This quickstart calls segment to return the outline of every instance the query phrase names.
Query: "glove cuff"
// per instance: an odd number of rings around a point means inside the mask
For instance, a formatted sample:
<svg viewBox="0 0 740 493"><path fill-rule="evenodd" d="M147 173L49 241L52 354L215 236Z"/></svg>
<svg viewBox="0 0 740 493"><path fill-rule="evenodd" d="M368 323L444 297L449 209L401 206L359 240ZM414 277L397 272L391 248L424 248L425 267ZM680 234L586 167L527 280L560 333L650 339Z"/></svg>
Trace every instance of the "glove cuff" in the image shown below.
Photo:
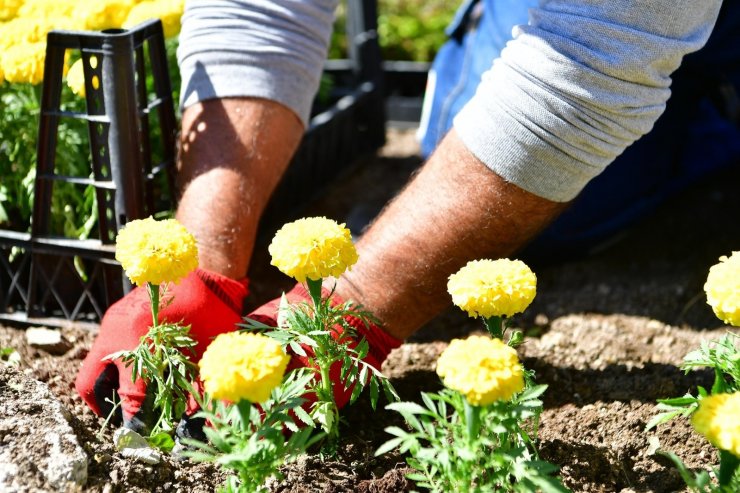
<svg viewBox="0 0 740 493"><path fill-rule="evenodd" d="M241 314L243 310L243 302L248 293L248 280L246 277L236 280L218 273L201 268L197 268L194 273L206 286L210 291L237 314Z"/></svg>
<svg viewBox="0 0 740 493"><path fill-rule="evenodd" d="M345 319L347 323L353 327L358 334L359 338L363 337L368 341L369 347L369 355L374 361L378 370L392 350L400 347L403 341L396 338L390 335L379 325L369 322L365 322L356 317L350 316ZM303 284L299 283L286 294L289 301L293 301L299 298L308 301L311 299L309 293ZM342 305L345 301L338 295L327 288L322 288L322 296L326 297L331 295L330 301L332 306Z"/></svg>

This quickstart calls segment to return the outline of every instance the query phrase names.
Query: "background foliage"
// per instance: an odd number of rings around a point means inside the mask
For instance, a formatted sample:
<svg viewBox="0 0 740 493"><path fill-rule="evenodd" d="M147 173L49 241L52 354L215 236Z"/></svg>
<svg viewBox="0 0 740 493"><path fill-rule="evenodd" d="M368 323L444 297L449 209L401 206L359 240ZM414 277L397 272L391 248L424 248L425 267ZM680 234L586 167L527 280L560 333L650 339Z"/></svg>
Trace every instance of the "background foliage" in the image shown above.
<svg viewBox="0 0 740 493"><path fill-rule="evenodd" d="M27 83L12 83L2 80L0 84L0 190L0 229L29 231L33 199L40 95L40 86ZM453 17L458 3L439 0L379 0L378 30L383 57L388 60L430 61L445 39L444 29ZM52 200L52 232L71 238L87 238L95 226L97 210L92 188L66 183L56 183ZM58 174L85 177L90 175L90 155L86 124L82 121L67 118L60 121L57 156ZM337 13L337 20L330 50L330 58L345 58L347 42L344 25L347 8L343 3ZM177 102L180 81L175 56L177 41L173 38L167 41L168 60ZM84 112L84 99L77 96L65 85L62 92L63 111ZM0 34L10 19L0 22ZM80 55L71 53L69 65Z"/></svg>

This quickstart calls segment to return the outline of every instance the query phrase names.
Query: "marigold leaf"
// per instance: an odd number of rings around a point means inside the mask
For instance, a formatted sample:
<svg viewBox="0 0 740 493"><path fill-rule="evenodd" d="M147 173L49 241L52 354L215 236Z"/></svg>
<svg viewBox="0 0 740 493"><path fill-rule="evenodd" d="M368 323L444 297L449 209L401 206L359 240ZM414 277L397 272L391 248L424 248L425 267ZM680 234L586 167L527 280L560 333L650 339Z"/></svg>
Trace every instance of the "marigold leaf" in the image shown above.
<svg viewBox="0 0 740 493"><path fill-rule="evenodd" d="M377 457L389 452L398 447L404 439L400 437L396 437L387 441L383 444L375 451L374 456Z"/></svg>

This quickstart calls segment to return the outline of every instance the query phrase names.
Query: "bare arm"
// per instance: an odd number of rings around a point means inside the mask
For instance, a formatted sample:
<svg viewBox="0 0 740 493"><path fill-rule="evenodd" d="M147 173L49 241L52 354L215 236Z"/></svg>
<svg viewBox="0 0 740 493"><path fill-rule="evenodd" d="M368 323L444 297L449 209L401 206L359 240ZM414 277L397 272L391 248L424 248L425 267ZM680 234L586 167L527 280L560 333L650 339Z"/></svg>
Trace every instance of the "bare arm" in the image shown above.
<svg viewBox="0 0 740 493"><path fill-rule="evenodd" d="M390 203L358 243L360 261L338 281L337 290L341 297L357 301L380 319L389 334L400 339L406 338L451 303L445 287L447 278L471 259L504 257L511 254L530 239L561 212L567 205L541 198L505 181L487 168L467 150L453 130L418 174L394 201Z"/></svg>
<svg viewBox="0 0 740 493"><path fill-rule="evenodd" d="M303 133L303 126L294 112L277 103L257 98L229 98L204 101L187 108L183 115L178 181L182 194L176 216L198 239L201 267L234 278L240 278L245 276L253 248L259 218L272 192L279 181L299 143Z"/></svg>

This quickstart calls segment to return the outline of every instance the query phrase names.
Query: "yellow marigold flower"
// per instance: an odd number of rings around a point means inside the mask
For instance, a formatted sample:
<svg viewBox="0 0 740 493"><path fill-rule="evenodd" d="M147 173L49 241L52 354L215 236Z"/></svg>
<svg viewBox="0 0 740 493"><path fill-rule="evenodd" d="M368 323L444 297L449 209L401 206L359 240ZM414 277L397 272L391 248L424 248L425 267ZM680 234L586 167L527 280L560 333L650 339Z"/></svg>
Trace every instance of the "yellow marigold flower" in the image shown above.
<svg viewBox="0 0 740 493"><path fill-rule="evenodd" d="M508 400L515 394L524 390L524 372L515 350L498 339L481 336L472 336L464 340L454 338L437 361L437 373L443 380L445 386L464 395L471 405L484 406L498 400Z"/></svg>
<svg viewBox="0 0 740 493"><path fill-rule="evenodd" d="M518 260L500 259L498 260L478 260L470 262L456 273L450 276L448 282L448 291L455 305L468 312L471 317L511 316L524 311L536 296L536 277L526 264Z"/></svg>
<svg viewBox="0 0 740 493"><path fill-rule="evenodd" d="M52 1L46 0L25 0L22 7L18 10L18 17L27 18L36 18L40 19L45 18L55 23L62 23L66 24L71 20L75 13L80 7L80 3L90 3L88 2L81 2L74 0L56 0ZM61 28L60 25L55 27Z"/></svg>
<svg viewBox="0 0 740 493"><path fill-rule="evenodd" d="M215 398L235 402L245 399L255 403L263 402L268 399L271 392L282 381L289 359L278 342L264 335L244 332L232 332L218 335L204 353L199 363L201 377L205 391Z"/></svg>
<svg viewBox="0 0 740 493"><path fill-rule="evenodd" d="M13 19L17 14L19 9L23 4L24 0L2 0L0 3L0 21L7 21Z"/></svg>
<svg viewBox="0 0 740 493"><path fill-rule="evenodd" d="M74 15L83 29L87 30L100 31L113 28L121 28L135 2L132 0L99 0L95 1L83 2L80 8L76 10Z"/></svg>
<svg viewBox="0 0 740 493"><path fill-rule="evenodd" d="M12 83L29 83L35 85L41 83L43 79L44 63L46 51L46 42L38 42L36 43L25 43L16 45L9 48L3 53L1 61L2 70L5 80Z"/></svg>
<svg viewBox="0 0 740 493"><path fill-rule="evenodd" d="M67 74L67 85L71 88L72 92L81 97L86 97L83 60L79 59L71 66Z"/></svg>
<svg viewBox="0 0 740 493"><path fill-rule="evenodd" d="M47 33L55 27L53 21L47 18L17 18L0 25L0 48L4 51L17 45L41 42L45 42Z"/></svg>
<svg viewBox="0 0 740 493"><path fill-rule="evenodd" d="M343 225L324 217L302 218L285 225L277 232L268 248L272 258L271 264L275 266L284 273L294 278L300 282L305 282L307 278L315 281L331 276L336 277L340 275L357 261L358 257L356 250L352 242L350 231Z"/></svg>
<svg viewBox="0 0 740 493"><path fill-rule="evenodd" d="M732 253L730 257L722 256L719 263L711 267L704 287L707 297L707 301L719 319L728 324L735 326L740 326L740 251Z"/></svg>
<svg viewBox="0 0 740 493"><path fill-rule="evenodd" d="M157 221L151 218L131 221L119 232L116 241L116 258L121 264L127 275L134 284L141 285L148 283L158 285L168 282L177 282L198 267L198 253L195 238L175 219Z"/></svg>
<svg viewBox="0 0 740 493"><path fill-rule="evenodd" d="M716 394L701 399L698 408L691 418L691 422L696 431L707 438L715 447L727 451L740 458L740 391L729 394Z"/></svg>
<svg viewBox="0 0 740 493"><path fill-rule="evenodd" d="M181 18L184 8L184 0L153 0L140 3L132 8L122 27L131 28L147 20L157 18L161 20L165 37L170 38L175 36L180 32L181 22Z"/></svg>

